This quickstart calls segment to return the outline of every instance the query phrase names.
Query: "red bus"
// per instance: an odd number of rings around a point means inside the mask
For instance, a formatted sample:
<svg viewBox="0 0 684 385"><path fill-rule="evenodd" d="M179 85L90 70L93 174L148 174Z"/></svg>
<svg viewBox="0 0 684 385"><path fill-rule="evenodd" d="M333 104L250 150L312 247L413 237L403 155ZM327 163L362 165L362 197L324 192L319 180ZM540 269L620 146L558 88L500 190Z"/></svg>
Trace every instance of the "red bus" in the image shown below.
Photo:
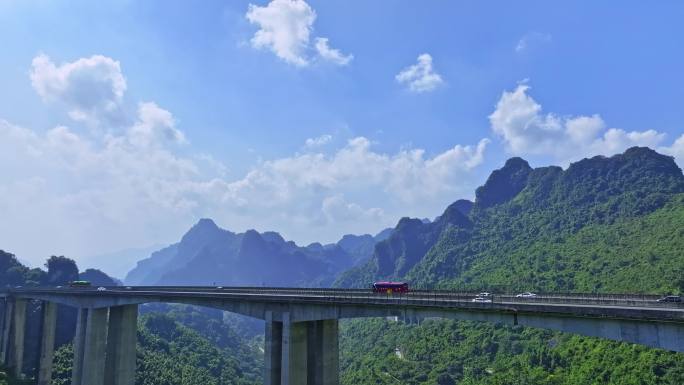
<svg viewBox="0 0 684 385"><path fill-rule="evenodd" d="M389 293L387 294L396 293L408 293L409 289L408 283L404 282L376 282L372 284L372 289L374 293Z"/></svg>

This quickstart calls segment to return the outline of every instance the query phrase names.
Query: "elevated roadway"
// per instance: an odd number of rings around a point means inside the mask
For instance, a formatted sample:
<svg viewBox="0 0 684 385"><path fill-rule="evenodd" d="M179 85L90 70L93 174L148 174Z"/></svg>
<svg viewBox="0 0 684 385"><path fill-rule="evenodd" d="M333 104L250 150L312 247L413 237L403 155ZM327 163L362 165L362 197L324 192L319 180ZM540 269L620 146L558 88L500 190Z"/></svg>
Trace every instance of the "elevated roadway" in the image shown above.
<svg viewBox="0 0 684 385"><path fill-rule="evenodd" d="M369 289L285 288L250 287L155 287L66 288L13 288L0 293L5 300L0 349L0 358L21 375L26 305L27 301L42 301L47 311L43 311L43 335L49 345L54 321L50 307L59 304L79 308L79 316L75 345L76 355L73 385L133 384L135 348L135 331L138 305L153 302L180 303L221 309L266 321L265 360L264 384L339 384L338 343L337 331L339 319L369 317L395 317L412 323L428 318L442 318L491 322L549 329L639 344L684 353L684 303L660 303L655 295L544 294L533 298L520 298L512 294L495 294L490 303L472 302L477 293L418 290L403 294L373 293ZM41 376L48 376L52 355L50 346L45 346L41 355Z"/></svg>

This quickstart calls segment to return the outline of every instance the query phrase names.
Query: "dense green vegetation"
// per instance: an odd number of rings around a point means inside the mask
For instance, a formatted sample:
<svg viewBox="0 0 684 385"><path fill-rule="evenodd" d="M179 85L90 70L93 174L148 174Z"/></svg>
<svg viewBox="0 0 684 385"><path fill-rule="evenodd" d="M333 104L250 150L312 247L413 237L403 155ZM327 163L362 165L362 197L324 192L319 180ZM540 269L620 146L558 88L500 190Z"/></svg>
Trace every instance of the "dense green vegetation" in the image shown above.
<svg viewBox="0 0 684 385"><path fill-rule="evenodd" d="M136 385L244 385L261 383L261 362L256 358L261 355L239 341L222 348L217 345L223 345L221 332L222 328L213 329L212 338L204 337L198 332L174 320L172 316L159 313L148 313L139 319L138 336ZM70 383L73 354L72 344L67 344L56 351L53 378L53 385L66 385ZM206 332L212 328L196 326Z"/></svg>
<svg viewBox="0 0 684 385"><path fill-rule="evenodd" d="M611 384L630 385L653 384L680 385L684 383L684 354L670 353L640 346L527 328L512 328L483 323L458 322L442 320L428 320L419 325L410 325L378 319L346 322L342 326L341 352L342 384L349 385L392 384L417 385L476 385L596 385Z"/></svg>
<svg viewBox="0 0 684 385"><path fill-rule="evenodd" d="M555 237L538 237L532 240L511 239L507 244L487 248L487 252L475 254L468 263L468 268L448 278L449 269L440 270L434 264L444 265L440 261L451 258L454 252L464 250L464 245L452 245L451 229L443 235L444 239L430 251L430 261L414 272L413 276L432 281L437 279L442 287L493 287L511 291L533 290L554 292L563 291L586 292L663 293L684 291L684 194L677 194L663 207L648 215L632 218L620 218L609 224L589 224L576 232L559 235ZM480 241L495 243L492 239Z"/></svg>

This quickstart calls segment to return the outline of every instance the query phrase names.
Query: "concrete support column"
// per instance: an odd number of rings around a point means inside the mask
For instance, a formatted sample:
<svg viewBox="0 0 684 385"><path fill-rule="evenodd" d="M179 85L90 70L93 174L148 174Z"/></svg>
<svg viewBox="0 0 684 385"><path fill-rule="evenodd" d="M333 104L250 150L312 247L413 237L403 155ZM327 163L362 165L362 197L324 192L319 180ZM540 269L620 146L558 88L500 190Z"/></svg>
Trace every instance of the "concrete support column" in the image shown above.
<svg viewBox="0 0 684 385"><path fill-rule="evenodd" d="M265 331L264 362L264 385L280 385L281 379L282 344L283 322L272 321L272 312L268 311L266 315Z"/></svg>
<svg viewBox="0 0 684 385"><path fill-rule="evenodd" d="M57 304L43 300L42 309L42 331L40 356L39 363L38 380L37 385L50 385L52 372L55 339L57 312Z"/></svg>
<svg viewBox="0 0 684 385"><path fill-rule="evenodd" d="M284 313L282 323L270 321L266 323L265 360L266 366L265 385L339 385L339 361L338 320L327 320L296 322L290 322L289 313ZM280 349L280 368L273 363L278 357L277 349ZM281 343L278 347L277 334L281 335ZM276 378L277 371L280 371L280 376Z"/></svg>
<svg viewBox="0 0 684 385"><path fill-rule="evenodd" d="M109 313L109 323L107 341L105 370L104 381L104 385L134 385L135 381L136 359L137 325L138 305L125 305L121 306L111 307Z"/></svg>
<svg viewBox="0 0 684 385"><path fill-rule="evenodd" d="M14 302L9 300L10 299L5 299L5 307L3 317L3 323L0 350L0 362L4 365L8 365L9 357L9 349L10 345L11 329L14 310Z"/></svg>
<svg viewBox="0 0 684 385"><path fill-rule="evenodd" d="M307 384L307 366L308 356L307 352L308 342L308 326L307 322L290 322L288 313L288 318L283 320L281 375L281 385L303 385Z"/></svg>
<svg viewBox="0 0 684 385"><path fill-rule="evenodd" d="M5 296L4 298L0 299L0 306L2 310L2 312L0 316L0 362L5 362L3 361L2 360L2 346L4 346L4 332L6 321L5 319L8 305L8 300Z"/></svg>
<svg viewBox="0 0 684 385"><path fill-rule="evenodd" d="M308 384L325 385L339 385L339 354L338 331L338 321L334 319L329 320L324 320L307 322L308 336L308 361L307 370Z"/></svg>
<svg viewBox="0 0 684 385"><path fill-rule="evenodd" d="M11 341L10 355L9 360L9 368L17 378L23 378L23 366L24 344L26 317L26 313L27 301L23 299L16 299L14 306L14 315L12 324L13 330Z"/></svg>
<svg viewBox="0 0 684 385"><path fill-rule="evenodd" d="M90 309L88 313L83 352L83 363L81 384L77 385L104 385L104 376L106 352L108 312L109 308L99 308L97 309Z"/></svg>
<svg viewBox="0 0 684 385"><path fill-rule="evenodd" d="M73 346L74 357L72 371L72 385L81 385L83 371L84 357L84 350L86 333L86 329L89 309L85 308L78 309L76 329Z"/></svg>

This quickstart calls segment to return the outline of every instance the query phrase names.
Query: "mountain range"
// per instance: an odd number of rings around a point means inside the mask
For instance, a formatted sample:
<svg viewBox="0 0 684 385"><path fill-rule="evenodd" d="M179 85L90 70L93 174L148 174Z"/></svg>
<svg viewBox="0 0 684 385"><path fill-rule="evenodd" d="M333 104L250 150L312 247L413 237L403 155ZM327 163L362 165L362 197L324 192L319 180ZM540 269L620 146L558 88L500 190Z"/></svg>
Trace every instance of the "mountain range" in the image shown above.
<svg viewBox="0 0 684 385"><path fill-rule="evenodd" d="M393 229L386 229L376 235L346 235L337 243L325 245L316 242L302 248L274 232L256 232L235 233L219 228L211 219L202 219L187 232L179 242L155 252L129 272L124 282L133 285L240 285L365 287L374 280L407 280L415 287L499 288L505 290L590 291L684 291L684 257L680 251L684 245L684 175L672 158L647 148L635 147L612 157L598 156L572 163L565 169L556 166L533 168L522 158L510 158L501 169L493 171L483 186L476 189L474 201L459 199L450 205L435 219L402 218ZM655 243L666 237L668 242Z"/></svg>
<svg viewBox="0 0 684 385"><path fill-rule="evenodd" d="M375 279L406 279L415 285L430 287L499 288L506 290L667 292L684 290L684 182L684 176L672 157L659 154L651 149L635 147L612 157L598 156L573 163L565 170L556 166L533 168L522 158L510 158L501 169L492 172L485 184L477 189L475 203L456 202L431 224L408 218L401 219L389 238L377 244L371 258L365 263L342 274L335 285L346 287L360 287Z"/></svg>
<svg viewBox="0 0 684 385"><path fill-rule="evenodd" d="M387 228L376 235L346 235L337 243L323 245L315 242L302 248L291 241L287 241L277 232L258 232L252 229L240 234L219 228L211 219L204 218L194 225L179 242L152 253L149 258L139 261L135 268L129 272L125 279L126 284L133 285L225 285L272 286L319 286L330 285L338 274L357 264L365 262L372 254L376 243L388 238L393 230Z"/></svg>

